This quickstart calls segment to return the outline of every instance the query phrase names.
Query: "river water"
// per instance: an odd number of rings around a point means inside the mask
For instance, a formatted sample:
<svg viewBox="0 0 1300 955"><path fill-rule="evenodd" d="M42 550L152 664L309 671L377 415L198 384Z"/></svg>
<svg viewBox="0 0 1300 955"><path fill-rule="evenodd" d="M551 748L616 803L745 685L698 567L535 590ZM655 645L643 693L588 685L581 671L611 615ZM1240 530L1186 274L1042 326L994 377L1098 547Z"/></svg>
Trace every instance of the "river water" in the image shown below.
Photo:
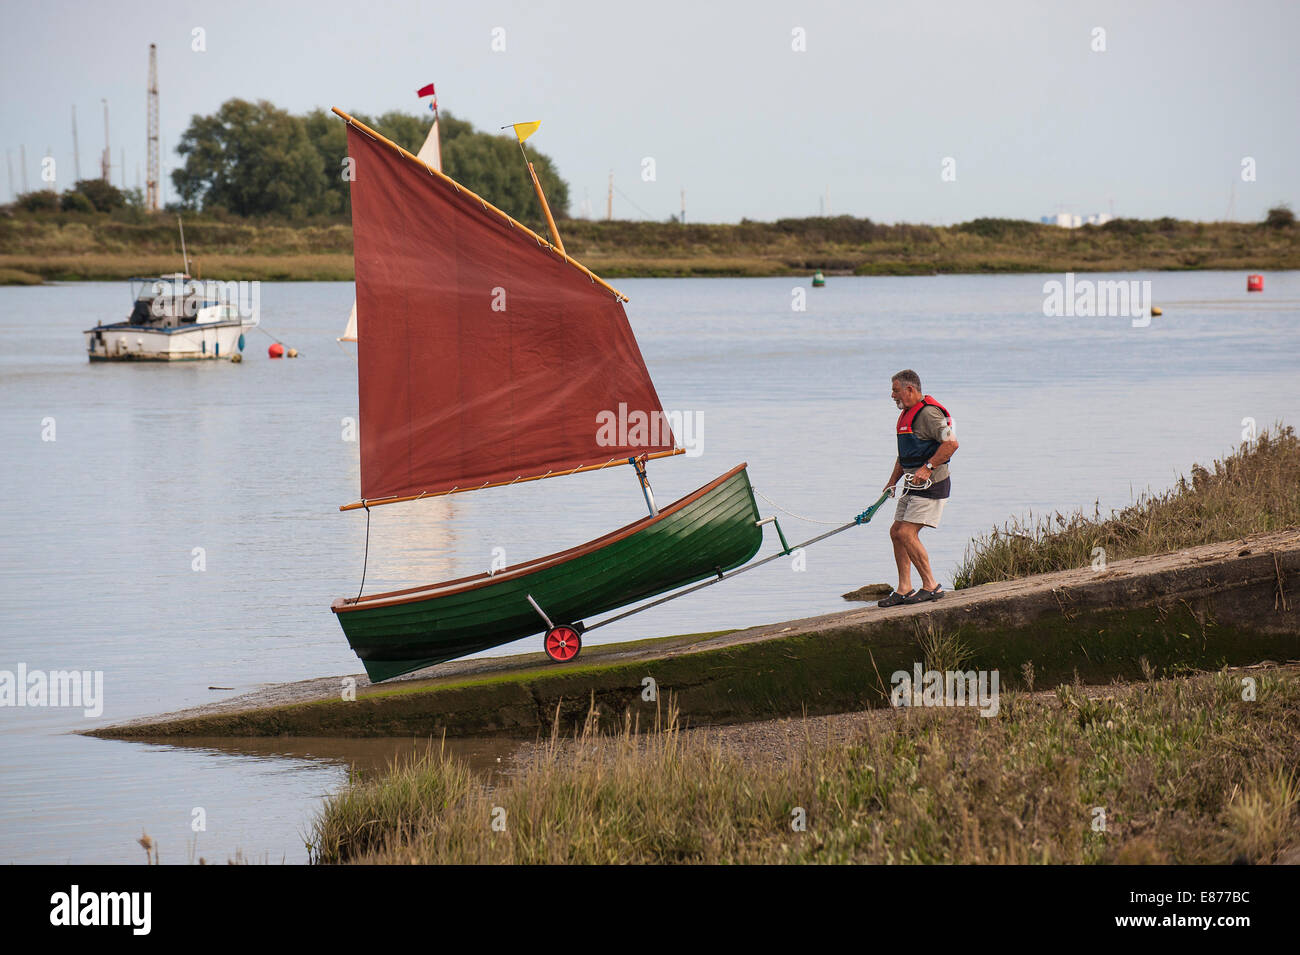
<svg viewBox="0 0 1300 955"><path fill-rule="evenodd" d="M0 707L0 862L139 862L141 831L160 844L163 862L227 859L305 862L304 834L321 799L345 781L349 764L379 765L411 741L253 741L171 747L88 739L75 733L94 726L217 700L271 683L361 671L328 605L359 586L365 542L365 513L336 510L358 496L357 445L344 437L357 408L353 347L336 344L354 294L350 283L276 283L261 287L262 327L302 353L298 360L268 360L268 336L251 331L246 361L153 367L88 364L79 331L129 310L127 283L79 283L37 288L0 288L0 434L5 501L0 558L0 669L103 671L103 713L64 708ZM1148 280L1163 314L1140 328L1128 317L1045 317L1044 282L1064 276L831 277L823 290L789 279L623 280L630 317L664 405L694 421L701 454L651 463L659 503L672 501L743 460L758 491L803 518L843 523L873 501L894 460L889 375L908 366L953 414L960 443L943 527L923 534L941 581L948 587L969 538L1012 516L1119 506L1234 448L1248 424L1300 423L1300 273L1268 274L1264 294L1247 295L1243 273L1199 272L1085 277ZM580 543L640 517L645 507L633 474L626 468L373 511L367 593L484 571L499 547L511 563ZM802 572L782 562L596 632L592 643L744 626L844 609L842 592L894 578L886 515L809 550ZM826 529L785 516L760 498L761 510L779 515L793 543ZM465 754L487 766L501 753L490 744L468 743ZM497 651L537 650L536 638Z"/></svg>

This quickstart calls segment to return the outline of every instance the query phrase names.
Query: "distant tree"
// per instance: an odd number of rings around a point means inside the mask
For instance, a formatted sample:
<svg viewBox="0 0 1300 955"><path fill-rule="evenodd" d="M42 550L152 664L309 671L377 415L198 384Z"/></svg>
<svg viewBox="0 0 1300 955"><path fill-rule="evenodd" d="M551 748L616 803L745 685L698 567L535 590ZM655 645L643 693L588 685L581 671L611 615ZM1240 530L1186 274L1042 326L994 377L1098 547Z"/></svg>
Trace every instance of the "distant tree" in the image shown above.
<svg viewBox="0 0 1300 955"><path fill-rule="evenodd" d="M95 213L96 209L91 200L83 193L71 190L64 193L60 200L60 208L65 212Z"/></svg>
<svg viewBox="0 0 1300 955"><path fill-rule="evenodd" d="M176 150L185 160L184 165L172 173L173 182L187 209L219 204L239 216L266 215L300 216L320 213L325 202L326 180L304 120L261 100L257 104L234 98L224 103L215 115L193 117Z"/></svg>
<svg viewBox="0 0 1300 955"><path fill-rule="evenodd" d="M514 136L476 131L472 124L441 110L439 127L443 172L540 233L546 235L545 220ZM317 109L303 119L328 184L327 212L350 211L348 184L341 176L342 162L347 150L346 125L336 115ZM418 115L391 111L374 118L354 113L356 119L410 152L417 153L426 140L433 121L432 114ZM530 148L529 153L554 216L558 219L568 218L569 185L561 179L551 158Z"/></svg>
<svg viewBox="0 0 1300 955"><path fill-rule="evenodd" d="M106 212L123 207L126 203L126 196L124 192L101 178L76 181L71 192L84 196L93 206L95 211Z"/></svg>
<svg viewBox="0 0 1300 955"><path fill-rule="evenodd" d="M1268 210L1264 223L1267 226L1274 228L1288 228L1294 225L1296 216L1288 204L1283 203Z"/></svg>
<svg viewBox="0 0 1300 955"><path fill-rule="evenodd" d="M40 190L17 195L14 203L19 209L30 212L49 211L57 211L59 207L59 195L53 190Z"/></svg>
<svg viewBox="0 0 1300 955"><path fill-rule="evenodd" d="M1041 223L1025 220L1002 218L984 217L973 219L955 227L959 231L993 239L1011 239L1025 237L1039 232L1044 227Z"/></svg>
<svg viewBox="0 0 1300 955"><path fill-rule="evenodd" d="M458 136L445 143L442 151L444 172L544 236L548 234L544 216L514 136L470 132ZM529 154L553 215L557 220L569 218L569 185L559 176L552 159L530 148Z"/></svg>
<svg viewBox="0 0 1300 955"><path fill-rule="evenodd" d="M346 124L333 114L320 109L295 117L267 103L229 100L212 116L194 116L177 149L185 159L183 167L173 172L173 181L186 208L223 209L234 215L338 215L350 213L349 183L342 175L347 149ZM440 138L444 172L544 235L545 221L514 137L476 131L471 124L445 111L440 115ZM357 119L412 153L417 153L427 137L434 117L391 111L374 118L355 113ZM568 217L569 191L550 158L530 148L529 153L556 219Z"/></svg>
<svg viewBox="0 0 1300 955"><path fill-rule="evenodd" d="M342 176L342 160L347 154L347 141L346 124L331 112L317 108L303 117L304 128L315 152L325 185L319 209L320 213L330 215L346 213L350 210L349 184Z"/></svg>

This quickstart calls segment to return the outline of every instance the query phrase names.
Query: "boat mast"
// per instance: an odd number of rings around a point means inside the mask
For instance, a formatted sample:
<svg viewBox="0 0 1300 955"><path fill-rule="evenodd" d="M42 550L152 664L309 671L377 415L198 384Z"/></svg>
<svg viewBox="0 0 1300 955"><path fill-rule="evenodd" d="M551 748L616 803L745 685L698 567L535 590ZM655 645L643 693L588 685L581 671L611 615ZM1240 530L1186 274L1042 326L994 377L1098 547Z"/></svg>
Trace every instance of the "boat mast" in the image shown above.
<svg viewBox="0 0 1300 955"><path fill-rule="evenodd" d="M178 226L179 226L184 268L184 272L188 277L189 271L189 264L186 249L183 228L182 216L178 215Z"/></svg>
<svg viewBox="0 0 1300 955"><path fill-rule="evenodd" d="M629 459L629 463L633 464L639 482L651 517L658 516L659 512L648 477L645 463L647 455L642 457Z"/></svg>

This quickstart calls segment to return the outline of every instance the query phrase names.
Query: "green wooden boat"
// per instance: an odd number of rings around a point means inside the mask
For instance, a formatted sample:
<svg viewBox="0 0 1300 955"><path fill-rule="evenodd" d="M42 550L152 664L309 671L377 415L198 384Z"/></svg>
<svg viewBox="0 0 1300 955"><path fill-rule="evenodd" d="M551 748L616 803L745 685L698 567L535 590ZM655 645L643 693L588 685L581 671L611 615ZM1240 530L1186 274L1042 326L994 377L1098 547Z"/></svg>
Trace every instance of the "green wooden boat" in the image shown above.
<svg viewBox="0 0 1300 955"><path fill-rule="evenodd" d="M583 545L498 571L428 586L334 601L332 608L371 680L376 682L551 629L533 603L556 625L565 625L580 634L585 618L728 571L748 562L762 545L762 526L744 463L653 515Z"/></svg>

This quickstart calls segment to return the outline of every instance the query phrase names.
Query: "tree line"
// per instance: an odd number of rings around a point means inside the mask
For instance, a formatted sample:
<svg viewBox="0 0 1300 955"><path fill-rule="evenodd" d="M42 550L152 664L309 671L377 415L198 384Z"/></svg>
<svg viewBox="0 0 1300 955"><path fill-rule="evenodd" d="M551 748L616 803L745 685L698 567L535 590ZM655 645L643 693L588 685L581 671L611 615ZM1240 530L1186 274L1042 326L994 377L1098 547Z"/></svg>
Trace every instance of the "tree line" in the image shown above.
<svg viewBox="0 0 1300 955"><path fill-rule="evenodd" d="M267 102L230 99L211 115L194 115L175 150L184 161L170 175L180 201L167 208L241 217L271 217L294 220L351 216L349 184L343 177L343 161L347 154L346 124L331 112L320 109L296 116ZM443 110L439 123L443 172L544 235L545 219L514 137L483 132ZM63 194L43 189L18 196L14 205L28 212L110 212L120 209L143 209L143 200L138 189L122 190L101 179L81 180ZM356 119L413 153L419 152L434 119L392 110L376 117L356 113ZM548 156L530 149L529 154L555 217L568 218L569 188Z"/></svg>
<svg viewBox="0 0 1300 955"><path fill-rule="evenodd" d="M343 178L343 161L347 154L346 124L335 115L320 108L298 117L265 101L231 99L210 116L194 116L176 148L184 163L171 176L184 208L226 212L240 216L280 216L292 218L350 215L349 183ZM544 217L514 138L477 131L470 123L444 111L439 115L443 172L526 223L544 227ZM357 113L356 119L413 153L419 152L434 119L391 110L375 118ZM567 217L570 191L549 157L534 151L529 153L556 216Z"/></svg>

